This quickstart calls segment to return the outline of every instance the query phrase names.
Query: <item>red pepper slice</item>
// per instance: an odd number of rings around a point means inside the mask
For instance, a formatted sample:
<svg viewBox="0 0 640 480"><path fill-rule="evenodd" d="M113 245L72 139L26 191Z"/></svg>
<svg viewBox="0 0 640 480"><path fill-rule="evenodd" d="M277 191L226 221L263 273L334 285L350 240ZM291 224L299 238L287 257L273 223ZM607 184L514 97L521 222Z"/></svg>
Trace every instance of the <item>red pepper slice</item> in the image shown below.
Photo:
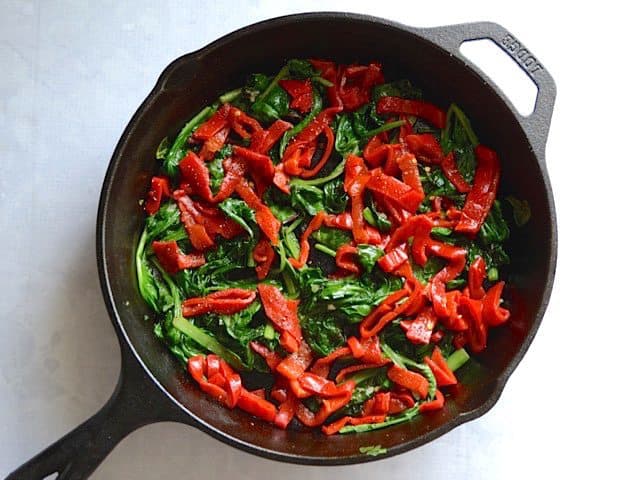
<svg viewBox="0 0 640 480"><path fill-rule="evenodd" d="M414 406L415 402L412 396L407 393L403 393L391 392L391 395L389 407L389 414L396 414Z"/></svg>
<svg viewBox="0 0 640 480"><path fill-rule="evenodd" d="M403 145L398 143L399 144L394 144L388 145L387 150L387 155L386 160L382 168L382 172L387 175L393 177L399 176L401 172L398 163L398 158L404 151Z"/></svg>
<svg viewBox="0 0 640 480"><path fill-rule="evenodd" d="M279 85L288 93L291 98L289 105L289 108L296 109L302 113L306 113L310 111L313 103L313 94L311 80L309 79L301 80L288 79L284 80L280 80Z"/></svg>
<svg viewBox="0 0 640 480"><path fill-rule="evenodd" d="M316 176L319 171L325 166L333 150L335 138L333 132L331 128L327 126L323 130L326 137L326 144L325 149L321 158L319 159L314 167L310 169L303 169L300 173L301 178L310 178Z"/></svg>
<svg viewBox="0 0 640 480"><path fill-rule="evenodd" d="M470 191L467 195L460 220L456 226L454 231L471 234L476 234L479 230L490 210L496 196L500 174L500 167L498 158L496 152L479 144L475 150L477 165L473 183Z"/></svg>
<svg viewBox="0 0 640 480"><path fill-rule="evenodd" d="M290 188L289 184L290 178L287 173L284 172L284 164L281 162L280 164L276 165L275 170L273 181L274 185L275 185L282 191L287 194L290 194Z"/></svg>
<svg viewBox="0 0 640 480"><path fill-rule="evenodd" d="M417 158L427 163L440 163L443 155L440 144L435 136L429 133L422 134L411 134L406 136L405 141L408 148L411 152L415 154Z"/></svg>
<svg viewBox="0 0 640 480"><path fill-rule="evenodd" d="M237 403L237 406L241 409L255 416L268 422L273 422L276 415L276 409L275 405L243 388Z"/></svg>
<svg viewBox="0 0 640 480"><path fill-rule="evenodd" d="M371 167L380 167L386 159L389 148L389 145L387 144L388 138L387 132L382 132L372 137L368 142L363 151L363 157Z"/></svg>
<svg viewBox="0 0 640 480"><path fill-rule="evenodd" d="M295 142L310 142L314 140L328 127L329 127L336 113L340 112L342 108L336 107L330 107L320 112L295 138Z"/></svg>
<svg viewBox="0 0 640 480"><path fill-rule="evenodd" d="M467 321L469 328L466 332L470 347L473 352L478 353L486 348L487 334L487 328L482 317L482 301L478 300L474 300L465 296L461 296L459 300L459 309Z"/></svg>
<svg viewBox="0 0 640 480"><path fill-rule="evenodd" d="M423 403L419 406L419 410L421 413L435 411L442 409L444 405L444 397L442 393L437 388L436 392L436 396L434 400L427 402Z"/></svg>
<svg viewBox="0 0 640 480"><path fill-rule="evenodd" d="M322 226L326 215L324 211L320 211L315 215L302 235L300 239L300 255L298 259L290 258L289 261L293 267L299 269L303 268L306 264L310 250L310 247L308 239L311 234Z"/></svg>
<svg viewBox="0 0 640 480"><path fill-rule="evenodd" d="M351 399L352 394L355 387L355 383L351 381L343 383L343 387L348 392L341 396L328 398L321 400L321 406L317 413L314 413L309 410L301 403L298 404L296 414L297 418L306 426L311 427L316 427L322 424L330 415L346 405Z"/></svg>
<svg viewBox="0 0 640 480"><path fill-rule="evenodd" d="M389 413L391 397L391 392L378 392L370 399L366 402L363 408L364 410L364 416L377 415L385 415Z"/></svg>
<svg viewBox="0 0 640 480"><path fill-rule="evenodd" d="M289 348L288 351L293 352L297 351L302 341L302 333L299 322L297 311L297 307L298 301L286 299L280 290L275 286L263 283L258 285L258 292L267 316L273 323L275 327L281 334L288 333L295 341L295 349ZM287 346L292 347L291 340L289 337Z"/></svg>
<svg viewBox="0 0 640 480"><path fill-rule="evenodd" d="M304 372L298 379L299 384L308 391L321 397L325 398L341 396L348 392L348 388L344 388L344 384L339 386L323 377L309 372Z"/></svg>
<svg viewBox="0 0 640 480"><path fill-rule="evenodd" d="M263 130L259 122L242 111L234 107L231 107L228 118L232 129L244 139L248 139L253 135L262 131ZM248 127L250 131L246 131Z"/></svg>
<svg viewBox="0 0 640 480"><path fill-rule="evenodd" d="M382 354L378 337L375 335L365 339L362 342L355 337L349 337L347 342L354 358L368 364L376 364L380 365L386 363L388 360Z"/></svg>
<svg viewBox="0 0 640 480"><path fill-rule="evenodd" d="M154 176L151 180L151 186L148 192L144 208L148 215L154 215L159 209L161 202L164 197L171 197L169 181L166 177L160 177Z"/></svg>
<svg viewBox="0 0 640 480"><path fill-rule="evenodd" d="M377 114L403 114L415 116L422 118L436 127L441 129L445 127L446 123L446 113L431 103L418 100L412 100L388 96L384 96L379 99L377 105Z"/></svg>
<svg viewBox="0 0 640 480"><path fill-rule="evenodd" d="M266 130L259 134L254 134L251 139L250 149L258 153L267 154L269 151L288 129L294 128L292 124L283 120L278 119Z"/></svg>
<svg viewBox="0 0 640 480"><path fill-rule="evenodd" d="M201 389L221 403L226 403L227 399L227 394L222 387L208 381L205 377L208 371L207 368L207 361L203 355L197 355L192 357L188 361L188 370L190 374L199 385Z"/></svg>
<svg viewBox="0 0 640 480"><path fill-rule="evenodd" d="M247 166L245 162L237 158L230 157L224 160L223 165L225 175L218 191L212 200L212 203L218 203L224 200L230 196L239 182L240 182L247 171Z"/></svg>
<svg viewBox="0 0 640 480"><path fill-rule="evenodd" d="M369 238L365 226L365 222L363 214L364 206L364 198L365 188L369 180L370 176L361 158L350 154L346 161L345 170L345 190L351 199L351 215L353 226L353 236L356 243L367 243Z"/></svg>
<svg viewBox="0 0 640 480"><path fill-rule="evenodd" d="M380 414L376 415L371 415L360 417L356 417L346 416L328 425L322 427L322 430L325 435L332 435L336 433L345 426L349 424L352 425L357 425L375 423L380 423L384 422L386 418L386 414Z"/></svg>
<svg viewBox="0 0 640 480"><path fill-rule="evenodd" d="M405 332L408 340L415 344L427 344L430 342L432 334L436 324L436 318L433 312L429 309L422 312L413 320L404 320L400 322L400 326Z"/></svg>
<svg viewBox="0 0 640 480"><path fill-rule="evenodd" d="M153 251L165 271L170 274L175 274L180 270L199 267L205 264L205 258L203 254L184 254L180 249L176 241L155 241L151 243Z"/></svg>
<svg viewBox="0 0 640 480"><path fill-rule="evenodd" d="M454 186L458 191L462 193L466 193L470 191L471 187L466 181L458 169L453 152L451 152L443 158L441 163L441 167L445 176Z"/></svg>
<svg viewBox="0 0 640 480"><path fill-rule="evenodd" d="M406 388L417 394L424 399L427 395L429 387L429 383L425 377L419 374L398 366L394 365L388 370L387 374L388 378L399 386Z"/></svg>
<svg viewBox="0 0 640 480"><path fill-rule="evenodd" d="M378 259L377 263L384 272L390 273L396 270L403 264L408 261L408 256L406 252L406 246L399 246L387 252L385 255Z"/></svg>
<svg viewBox="0 0 640 480"><path fill-rule="evenodd" d="M281 403L274 419L274 423L277 427L282 429L286 429L288 425L294 417L297 408L298 400L292 395L288 395L285 401Z"/></svg>
<svg viewBox="0 0 640 480"><path fill-rule="evenodd" d="M336 251L335 261L337 266L347 271L355 273L359 275L361 272L361 268L358 259L358 252L357 248L353 246L348 244L344 244L339 247Z"/></svg>
<svg viewBox="0 0 640 480"><path fill-rule="evenodd" d="M327 377L329 373L331 366L336 359L349 355L351 352L348 347L342 347L335 350L328 355L317 360L313 365L310 370L310 372L323 377Z"/></svg>
<svg viewBox="0 0 640 480"><path fill-rule="evenodd" d="M260 199L249 185L245 179L241 179L236 186L235 190L242 199L247 203L249 207L255 211L257 224L273 245L277 245L279 241L278 235L282 223L275 217L271 211Z"/></svg>
<svg viewBox="0 0 640 480"><path fill-rule="evenodd" d="M359 327L360 336L364 339L374 336L388 323L397 317L400 314L390 305L393 305L400 300L409 295L409 292L403 288L389 295L380 305L364 318Z"/></svg>
<svg viewBox="0 0 640 480"><path fill-rule="evenodd" d="M213 159L215 155L224 145L227 140L228 136L230 132L230 127L224 127L211 137L207 140L203 144L199 152L199 156L205 161L209 161Z"/></svg>
<svg viewBox="0 0 640 480"><path fill-rule="evenodd" d="M191 243L196 250L206 250L215 244L207 232L205 226L203 225L204 221L202 214L198 211L193 201L181 190L174 192L174 197L181 213L181 221L184 225L189 237Z"/></svg>
<svg viewBox="0 0 640 480"><path fill-rule="evenodd" d="M215 135L227 125L227 119L232 108L230 104L223 104L209 119L198 127L191 137L194 141L205 142Z"/></svg>
<svg viewBox="0 0 640 480"><path fill-rule="evenodd" d="M482 316L485 323L489 326L494 327L502 324L508 320L510 316L510 311L500 306L500 300L505 283L503 280L494 285L488 290L486 295L483 300Z"/></svg>
<svg viewBox="0 0 640 480"><path fill-rule="evenodd" d="M478 256L470 265L468 275L468 285L471 298L476 299L481 299L486 295L482 284L486 276L486 265L483 257Z"/></svg>
<svg viewBox="0 0 640 480"><path fill-rule="evenodd" d="M440 349L436 346L430 358L426 356L424 358L424 362L428 364L435 376L438 386L443 386L454 385L458 383L454 373L449 367Z"/></svg>
<svg viewBox="0 0 640 480"><path fill-rule="evenodd" d="M422 202L423 195L416 191L410 186L394 177L388 175L377 169L371 172L371 177L365 186L370 190L376 192L390 199L398 206L411 212L415 212Z"/></svg>
<svg viewBox="0 0 640 480"><path fill-rule="evenodd" d="M337 382L343 382L347 376L355 372L367 369L380 367L382 365L377 363L375 364L368 364L362 363L364 364L358 364L349 366L342 369L337 373L335 380ZM389 362L383 362L384 364Z"/></svg>
<svg viewBox="0 0 640 480"><path fill-rule="evenodd" d="M263 357L268 366L271 370L275 370L278 365L282 359L276 352L272 351L264 345L256 341L251 341L250 344L251 348L257 353Z"/></svg>
<svg viewBox="0 0 640 480"><path fill-rule="evenodd" d="M186 318L202 315L208 313L215 313L221 315L230 315L243 310L249 306L256 298L256 294L254 291L237 288L230 289L214 292L203 297L196 297L184 300L182 304L182 313Z"/></svg>
<svg viewBox="0 0 640 480"><path fill-rule="evenodd" d="M421 215L415 215L408 219L394 231L388 243L385 248L385 251L390 251L399 246L407 242L410 238L422 233L430 233L432 226L432 220L427 216L423 214Z"/></svg>
<svg viewBox="0 0 640 480"><path fill-rule="evenodd" d="M313 356L311 349L303 339L297 352L292 353L279 363L276 369L281 375L290 380L297 380L300 375L312 364Z"/></svg>
<svg viewBox="0 0 640 480"><path fill-rule="evenodd" d="M178 165L182 176L182 182L188 185L192 192L209 202L213 201L214 197L211 191L209 183L209 172L203 161L194 152L189 151Z"/></svg>
<svg viewBox="0 0 640 480"><path fill-rule="evenodd" d="M397 163L401 172L403 182L408 185L414 190L421 195L421 203L425 196L421 181L416 158L413 154L406 152L402 152L397 158Z"/></svg>
<svg viewBox="0 0 640 480"><path fill-rule="evenodd" d="M250 149L238 146L234 146L233 149L234 154L246 161L248 171L254 180L258 195L261 195L264 191L272 182L275 172L275 168L269 156L250 150Z"/></svg>
<svg viewBox="0 0 640 480"><path fill-rule="evenodd" d="M331 228L336 228L347 231L353 231L353 220L350 212L345 212L336 215L330 214L325 215L324 225ZM379 245L383 243L383 239L381 233L375 228L370 225L366 224L364 226L364 234L366 239L365 243L373 245Z"/></svg>
<svg viewBox="0 0 640 480"><path fill-rule="evenodd" d="M264 237L262 237L255 246L253 252L253 257L256 262L256 267L255 267L257 278L262 281L268 274L275 257L275 253L269 241Z"/></svg>
<svg viewBox="0 0 640 480"><path fill-rule="evenodd" d="M338 68L334 62L315 59L310 59L309 61L316 70L319 70L322 77L332 83L332 87L327 87L326 90L329 101L331 107L337 107L342 108L343 105L341 100L338 95Z"/></svg>

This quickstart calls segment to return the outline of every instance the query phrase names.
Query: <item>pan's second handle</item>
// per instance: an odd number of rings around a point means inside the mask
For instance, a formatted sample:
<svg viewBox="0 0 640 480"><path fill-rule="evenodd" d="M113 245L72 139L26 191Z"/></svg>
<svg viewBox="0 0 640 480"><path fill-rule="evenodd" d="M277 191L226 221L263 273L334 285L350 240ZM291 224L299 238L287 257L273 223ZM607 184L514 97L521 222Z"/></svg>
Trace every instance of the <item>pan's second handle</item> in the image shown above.
<svg viewBox="0 0 640 480"><path fill-rule="evenodd" d="M423 29L419 30L420 34L426 37L453 55L462 58L460 47L462 43L473 40L488 39L492 41L509 55L528 76L538 88L538 92L533 112L525 117L519 114L504 95L499 92L519 120L534 149L540 158L544 158L544 152L556 95L556 88L553 79L547 70L533 53L514 35L500 25L492 22L471 23ZM481 70L475 68L484 79L488 78Z"/></svg>
<svg viewBox="0 0 640 480"><path fill-rule="evenodd" d="M155 386L133 359L123 357L122 370L115 392L103 408L92 417L11 473L6 480L41 480L57 472L56 480L75 480L86 479L119 442L131 432L144 425L160 421L180 420L178 408L165 396Z"/></svg>

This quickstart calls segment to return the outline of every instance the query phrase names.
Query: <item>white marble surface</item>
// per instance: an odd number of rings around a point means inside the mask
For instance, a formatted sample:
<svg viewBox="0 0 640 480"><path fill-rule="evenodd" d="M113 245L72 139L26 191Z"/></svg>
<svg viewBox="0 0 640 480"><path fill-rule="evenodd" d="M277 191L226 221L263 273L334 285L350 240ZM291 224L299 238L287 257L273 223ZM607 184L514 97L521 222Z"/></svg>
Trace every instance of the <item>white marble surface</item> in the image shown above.
<svg viewBox="0 0 640 480"><path fill-rule="evenodd" d="M637 375L624 370L637 364L638 311L632 304L637 294L637 235L637 207L630 207L637 192L638 165L637 146L638 79L632 58L637 16L613 1L600 11L583 4L580 11L556 1L531 3L458 1L453 4L439 2L277 2L255 1L182 2L4 1L0 3L0 317L0 475L4 475L95 412L111 394L119 370L118 346L100 295L94 256L94 226L99 190L110 155L126 123L169 61L241 26L276 15L309 10L353 10L383 16L414 25L427 26L478 20L494 20L512 30L536 53L557 80L559 95L548 148L548 163L557 201L560 229L560 254L556 286L546 318L527 356L509 382L497 406L481 419L460 427L431 444L404 455L363 466L323 468L286 465L250 456L183 425L155 424L128 436L93 474L94 479L301 478L316 479L343 478L372 480L386 478L473 479L634 477L632 428L638 426L638 414L625 415L637 402Z"/></svg>

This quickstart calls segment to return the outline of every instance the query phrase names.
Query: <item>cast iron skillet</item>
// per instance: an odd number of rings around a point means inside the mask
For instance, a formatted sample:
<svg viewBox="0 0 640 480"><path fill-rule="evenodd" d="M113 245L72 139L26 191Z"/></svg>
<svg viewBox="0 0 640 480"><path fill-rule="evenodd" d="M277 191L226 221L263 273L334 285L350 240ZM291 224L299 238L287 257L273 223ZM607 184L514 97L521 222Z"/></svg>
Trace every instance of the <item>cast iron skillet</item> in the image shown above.
<svg viewBox="0 0 640 480"><path fill-rule="evenodd" d="M555 95L554 82L544 67L513 35L495 23L477 23L422 29L361 15L340 13L313 13L276 18L238 30L193 53L181 57L168 66L123 133L108 168L100 200L97 222L97 259L104 298L121 345L122 369L116 391L104 407L94 416L12 473L8 478L41 478L58 471L60 480L86 478L124 436L143 425L161 421L175 421L191 425L231 445L268 458L295 463L326 465L359 463L375 459L359 453L360 446L381 444L391 456L415 448L488 411L496 403L508 378L522 358L537 331L550 295L556 262L556 222L551 189L545 167L545 146ZM501 190L529 200L533 218L522 231L515 229L511 239L512 263L508 272L514 319L506 326L492 331L488 348L468 371L471 378L448 400L442 411L399 426L368 433L329 437L300 428L281 431L238 410L229 411L201 393L169 351L153 336L151 322L143 318L150 312L136 289L134 251L144 218L138 200L143 197L156 166L154 151L165 134L175 134L185 121L220 94L242 83L246 74L257 71L275 71L288 58L326 57L343 62L381 60L387 78L409 78L425 89L429 100L444 107L454 100L468 113L481 140L500 154L503 168ZM508 100L481 71L465 62L458 49L463 41L486 38L493 41L513 58L539 88L534 112L526 118L519 115Z"/></svg>

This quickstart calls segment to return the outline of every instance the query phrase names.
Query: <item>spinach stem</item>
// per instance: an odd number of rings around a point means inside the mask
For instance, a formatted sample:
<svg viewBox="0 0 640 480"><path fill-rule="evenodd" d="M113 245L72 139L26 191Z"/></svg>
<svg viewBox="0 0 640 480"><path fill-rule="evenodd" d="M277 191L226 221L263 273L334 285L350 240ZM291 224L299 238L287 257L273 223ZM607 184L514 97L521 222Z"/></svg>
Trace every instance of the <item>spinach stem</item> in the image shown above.
<svg viewBox="0 0 640 480"><path fill-rule="evenodd" d="M316 249L322 252L335 258L336 256L336 251L335 251L324 245L317 242L314 246Z"/></svg>
<svg viewBox="0 0 640 480"><path fill-rule="evenodd" d="M458 369L468 361L470 357L464 348L460 348L451 354L446 360L447 364L451 370L455 372Z"/></svg>

